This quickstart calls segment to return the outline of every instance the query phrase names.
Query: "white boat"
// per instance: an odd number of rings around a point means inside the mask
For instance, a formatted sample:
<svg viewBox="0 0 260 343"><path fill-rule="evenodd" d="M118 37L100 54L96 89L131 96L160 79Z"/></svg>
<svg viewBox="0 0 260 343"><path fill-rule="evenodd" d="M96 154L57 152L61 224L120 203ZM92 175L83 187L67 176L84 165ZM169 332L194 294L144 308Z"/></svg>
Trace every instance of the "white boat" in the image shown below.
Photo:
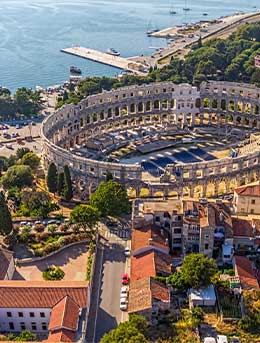
<svg viewBox="0 0 260 343"><path fill-rule="evenodd" d="M110 48L106 50L106 53L110 55L116 56L120 56L120 52L116 51L114 48Z"/></svg>

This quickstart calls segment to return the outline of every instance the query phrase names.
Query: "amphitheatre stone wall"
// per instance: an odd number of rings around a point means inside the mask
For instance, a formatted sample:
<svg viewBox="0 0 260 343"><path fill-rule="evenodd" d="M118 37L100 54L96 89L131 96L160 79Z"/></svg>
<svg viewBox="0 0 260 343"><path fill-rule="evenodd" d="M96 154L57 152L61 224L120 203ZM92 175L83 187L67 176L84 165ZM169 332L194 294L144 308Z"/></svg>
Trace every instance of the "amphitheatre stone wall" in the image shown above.
<svg viewBox="0 0 260 343"><path fill-rule="evenodd" d="M260 152L258 140L243 143L245 147L237 157L211 161L183 164L170 164L166 166L164 174L155 182L144 178L141 165L104 162L79 156L70 151L75 147L84 145L89 139L97 137L106 132L155 124L161 124L165 126L175 125L179 127L192 127L198 124L212 125L221 130L223 125L230 124L236 126L260 129L260 89L248 84L213 82L202 83L200 89L187 84L176 84L168 82L126 87L110 91L104 91L100 94L90 96L83 100L77 105L66 105L44 120L42 127L43 153L44 166L47 169L50 162L54 162L60 170L65 164L70 167L75 187L82 196L90 193L105 177L108 171L112 173L114 178L133 190L138 197L142 189L146 189L147 196L154 196L159 194L166 196L176 193L180 196L187 192L192 197L199 187L199 196L205 196L210 186L212 195L218 195L220 184L224 184L226 194L233 187L259 178L260 170Z"/></svg>

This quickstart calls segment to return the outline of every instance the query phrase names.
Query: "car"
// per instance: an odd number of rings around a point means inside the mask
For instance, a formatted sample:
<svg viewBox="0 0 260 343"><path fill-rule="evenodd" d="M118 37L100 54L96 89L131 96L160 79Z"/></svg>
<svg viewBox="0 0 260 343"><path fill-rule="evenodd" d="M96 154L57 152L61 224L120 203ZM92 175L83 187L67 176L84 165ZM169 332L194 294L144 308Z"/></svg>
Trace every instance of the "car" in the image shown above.
<svg viewBox="0 0 260 343"><path fill-rule="evenodd" d="M122 285L128 285L130 280L128 274L123 274L122 277Z"/></svg>
<svg viewBox="0 0 260 343"><path fill-rule="evenodd" d="M50 220L49 219L48 224L57 224L56 220Z"/></svg>
<svg viewBox="0 0 260 343"><path fill-rule="evenodd" d="M35 221L34 225L38 225L43 223L40 221Z"/></svg>
<svg viewBox="0 0 260 343"><path fill-rule="evenodd" d="M228 343L228 341L227 336L223 335L217 335L217 343Z"/></svg>
<svg viewBox="0 0 260 343"><path fill-rule="evenodd" d="M20 224L20 226L26 226L27 224L27 222L25 221L21 221Z"/></svg>
<svg viewBox="0 0 260 343"><path fill-rule="evenodd" d="M121 298L120 301L120 309L123 311L127 310L127 307L128 303L127 298Z"/></svg>
<svg viewBox="0 0 260 343"><path fill-rule="evenodd" d="M208 337L204 338L204 339L203 343L216 343L216 341L214 337Z"/></svg>
<svg viewBox="0 0 260 343"><path fill-rule="evenodd" d="M128 287L125 286L121 287L120 299L121 298L127 298L128 296Z"/></svg>
<svg viewBox="0 0 260 343"><path fill-rule="evenodd" d="M238 338L234 337L233 337L230 342L231 343L240 343L240 340Z"/></svg>
<svg viewBox="0 0 260 343"><path fill-rule="evenodd" d="M131 252L129 248L127 246L124 250L124 254L126 257L130 257L131 256Z"/></svg>

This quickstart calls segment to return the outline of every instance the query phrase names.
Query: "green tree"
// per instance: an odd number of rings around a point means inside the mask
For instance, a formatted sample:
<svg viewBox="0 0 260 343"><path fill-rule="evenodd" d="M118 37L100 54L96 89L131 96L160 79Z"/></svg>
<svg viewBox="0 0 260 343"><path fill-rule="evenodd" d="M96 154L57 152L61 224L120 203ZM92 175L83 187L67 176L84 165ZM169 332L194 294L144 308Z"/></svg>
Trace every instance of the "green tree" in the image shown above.
<svg viewBox="0 0 260 343"><path fill-rule="evenodd" d="M33 179L32 170L29 166L23 165L15 165L11 167L10 167L1 179L3 185L5 189L11 188L16 186L20 188L27 186L31 186L32 184Z"/></svg>
<svg viewBox="0 0 260 343"><path fill-rule="evenodd" d="M124 213L128 213L130 210L130 204L128 196L125 187L118 183L112 180L101 183L100 184L95 193L91 196L90 203L92 206L97 208L101 214L102 217L105 217L109 215L114 216L120 215Z"/></svg>
<svg viewBox="0 0 260 343"><path fill-rule="evenodd" d="M7 235L11 232L13 228L12 219L10 212L5 199L3 192L0 192L0 233L3 235Z"/></svg>
<svg viewBox="0 0 260 343"><path fill-rule="evenodd" d="M68 166L64 166L64 185L65 183L64 190L64 196L66 200L66 201L70 201L73 197L73 193L71 177L69 168Z"/></svg>
<svg viewBox="0 0 260 343"><path fill-rule="evenodd" d="M47 176L46 181L48 189L51 193L55 193L57 192L57 188L58 176L56 165L54 163L50 163L49 167L48 168Z"/></svg>
<svg viewBox="0 0 260 343"><path fill-rule="evenodd" d="M64 172L62 172L58 174L57 192L60 196L64 194L65 183L65 179Z"/></svg>
<svg viewBox="0 0 260 343"><path fill-rule="evenodd" d="M26 154L30 152L30 149L26 147L21 147L23 148L18 148L16 152L16 155L18 159L20 159Z"/></svg>
<svg viewBox="0 0 260 343"><path fill-rule="evenodd" d="M206 287L210 285L214 276L218 273L218 269L214 260L207 257L202 254L191 254L184 257L183 263L179 271L168 278L168 283L178 288L193 288L197 289L201 287Z"/></svg>
<svg viewBox="0 0 260 343"><path fill-rule="evenodd" d="M40 163L40 159L36 154L32 152L29 152L22 156L21 161L20 159L21 164L30 166L32 170L36 170L38 167Z"/></svg>
<svg viewBox="0 0 260 343"><path fill-rule="evenodd" d="M12 333L7 335L7 340L10 341L26 342L33 341L37 341L37 335L33 333L32 334L29 330L25 330L21 332L19 336L16 336L13 334Z"/></svg>
<svg viewBox="0 0 260 343"><path fill-rule="evenodd" d="M146 320L144 317L137 315L130 315L129 320L123 323L120 323L117 328L104 335L100 342L101 343L149 343L148 339L146 338L147 330L148 325Z"/></svg>
<svg viewBox="0 0 260 343"><path fill-rule="evenodd" d="M70 220L72 223L77 224L81 227L86 231L90 228L90 231L94 233L93 231L97 225L98 222L100 218L99 211L95 208L89 205L85 205L81 204L81 205L76 206L72 211L70 215Z"/></svg>

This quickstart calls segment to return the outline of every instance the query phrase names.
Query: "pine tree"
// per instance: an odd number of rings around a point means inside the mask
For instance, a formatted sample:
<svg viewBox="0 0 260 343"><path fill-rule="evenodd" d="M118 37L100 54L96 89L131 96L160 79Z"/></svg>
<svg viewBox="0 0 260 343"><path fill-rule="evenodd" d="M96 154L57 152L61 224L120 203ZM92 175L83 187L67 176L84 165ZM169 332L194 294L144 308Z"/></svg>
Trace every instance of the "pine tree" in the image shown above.
<svg viewBox="0 0 260 343"><path fill-rule="evenodd" d="M60 196L64 194L65 183L65 179L64 172L60 172L62 173L59 173L58 177L57 192L59 196L60 194Z"/></svg>
<svg viewBox="0 0 260 343"><path fill-rule="evenodd" d="M9 210L3 193L1 191L0 193L0 233L3 235L8 235L12 230L13 229L12 218Z"/></svg>
<svg viewBox="0 0 260 343"><path fill-rule="evenodd" d="M66 201L70 201L73 197L72 183L71 178L70 171L68 166L64 166L64 184L65 182L64 191L64 196L66 200Z"/></svg>
<svg viewBox="0 0 260 343"><path fill-rule="evenodd" d="M46 180L47 186L49 191L53 193L56 193L57 191L58 175L56 165L53 163L52 162L49 166Z"/></svg>

